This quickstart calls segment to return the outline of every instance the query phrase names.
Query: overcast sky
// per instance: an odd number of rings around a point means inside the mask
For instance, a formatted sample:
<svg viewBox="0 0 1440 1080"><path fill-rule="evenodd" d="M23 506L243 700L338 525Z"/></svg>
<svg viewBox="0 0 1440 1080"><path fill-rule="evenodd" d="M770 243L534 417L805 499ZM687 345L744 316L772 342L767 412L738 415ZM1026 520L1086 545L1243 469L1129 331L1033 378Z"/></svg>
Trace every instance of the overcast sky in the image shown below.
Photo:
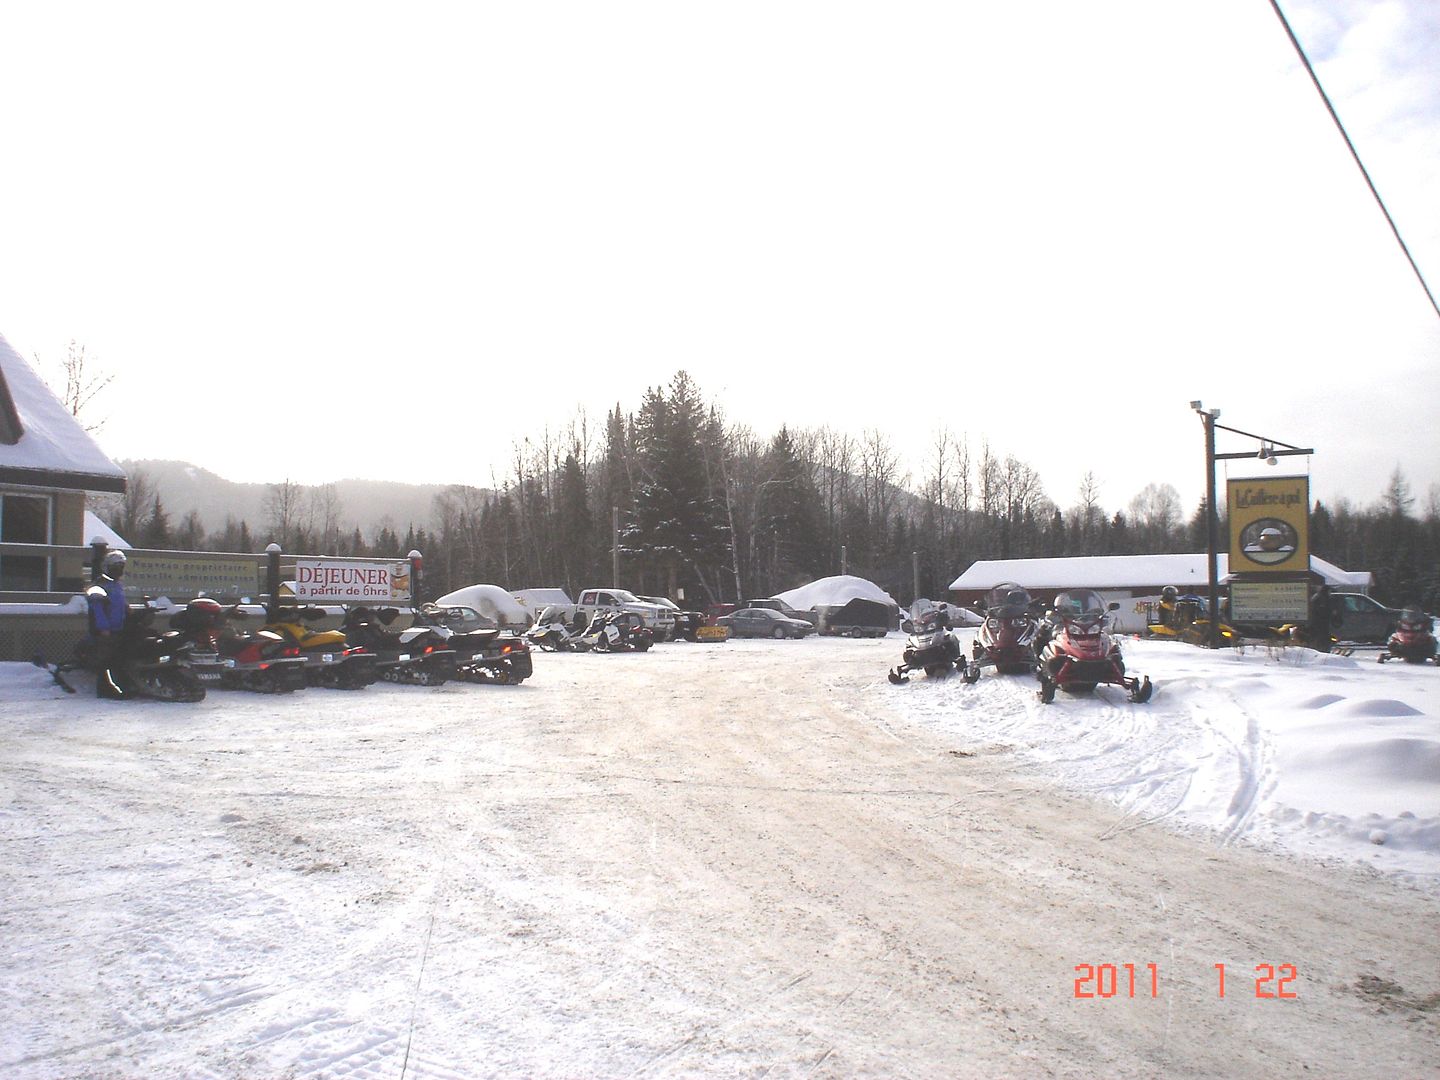
<svg viewBox="0 0 1440 1080"><path fill-rule="evenodd" d="M1086 470L1098 476L1107 508L1123 507L1147 482L1172 482L1190 506L1203 490L1203 439L1190 399L1223 408L1222 423L1318 450L1310 465L1316 493L1371 503L1398 464L1420 497L1440 479L1440 324L1265 0L989 3L454 3L41 4L0 2L0 331L23 356L57 364L72 337L116 380L95 408L111 456L185 458L236 480L323 482L349 476L487 485L517 436L563 428L582 406L596 422L684 367L732 418L768 435L783 424L888 432L920 480L925 450L941 425L1033 464L1054 501L1069 507ZM1433 0L1283 0L1432 290L1440 287L1440 5Z"/></svg>

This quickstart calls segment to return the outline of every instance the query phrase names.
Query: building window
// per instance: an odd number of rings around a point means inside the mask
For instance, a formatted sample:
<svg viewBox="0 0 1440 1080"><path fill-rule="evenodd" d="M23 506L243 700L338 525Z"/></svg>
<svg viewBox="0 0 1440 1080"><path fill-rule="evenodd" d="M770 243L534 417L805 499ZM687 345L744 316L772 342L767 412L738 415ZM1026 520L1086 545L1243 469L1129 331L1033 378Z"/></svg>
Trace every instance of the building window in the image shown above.
<svg viewBox="0 0 1440 1080"><path fill-rule="evenodd" d="M51 544L52 500L50 496L6 493L0 496L0 544ZM32 555L0 553L0 590L44 592L49 590L52 570L52 559L47 555Z"/></svg>

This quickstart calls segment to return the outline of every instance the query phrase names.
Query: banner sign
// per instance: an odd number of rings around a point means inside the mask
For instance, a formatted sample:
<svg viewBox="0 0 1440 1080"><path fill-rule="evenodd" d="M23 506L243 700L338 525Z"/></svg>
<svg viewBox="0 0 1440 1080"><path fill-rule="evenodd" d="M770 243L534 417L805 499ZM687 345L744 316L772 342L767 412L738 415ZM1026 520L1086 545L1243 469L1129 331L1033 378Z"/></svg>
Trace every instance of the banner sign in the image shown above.
<svg viewBox="0 0 1440 1080"><path fill-rule="evenodd" d="M364 562L332 560L296 561L292 592L297 599L317 602L340 603L379 602L388 603L407 602L411 599L409 562Z"/></svg>
<svg viewBox="0 0 1440 1080"><path fill-rule="evenodd" d="M168 597L173 600L192 599L199 596L236 598L255 596L264 590L264 557L181 552L130 552L123 580L128 593L134 596Z"/></svg>
<svg viewBox="0 0 1440 1080"><path fill-rule="evenodd" d="M1267 623L1304 622L1308 619L1308 582L1302 581L1271 581L1231 582L1231 621L1245 623Z"/></svg>
<svg viewBox="0 0 1440 1080"><path fill-rule="evenodd" d="M1234 574L1306 573L1309 569L1308 530L1309 497L1307 476L1228 480L1227 490L1230 536L1229 571Z"/></svg>

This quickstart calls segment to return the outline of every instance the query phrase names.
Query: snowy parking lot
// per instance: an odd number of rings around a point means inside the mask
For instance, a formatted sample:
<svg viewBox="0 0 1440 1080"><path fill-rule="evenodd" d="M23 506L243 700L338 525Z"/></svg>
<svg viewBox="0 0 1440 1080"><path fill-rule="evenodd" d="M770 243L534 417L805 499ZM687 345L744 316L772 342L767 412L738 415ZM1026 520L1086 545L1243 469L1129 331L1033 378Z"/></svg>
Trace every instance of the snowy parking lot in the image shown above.
<svg viewBox="0 0 1440 1080"><path fill-rule="evenodd" d="M665 644L644 655L539 655L535 678L521 686L376 687L269 697L216 692L196 706L70 698L28 665L0 664L0 956L0 1074L21 1077L893 1076L1440 1075L1440 671L1297 651L1211 654L1179 644L1125 641L1130 667L1158 684L1151 704L1133 707L1117 692L1038 704L1031 679L887 683L903 642L888 639Z"/></svg>

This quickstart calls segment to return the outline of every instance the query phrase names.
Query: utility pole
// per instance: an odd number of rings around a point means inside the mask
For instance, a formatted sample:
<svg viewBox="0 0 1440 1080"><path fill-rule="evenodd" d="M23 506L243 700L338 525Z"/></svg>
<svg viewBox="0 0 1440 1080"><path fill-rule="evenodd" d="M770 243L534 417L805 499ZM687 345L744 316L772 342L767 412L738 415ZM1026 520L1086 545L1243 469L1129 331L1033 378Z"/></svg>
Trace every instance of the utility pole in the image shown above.
<svg viewBox="0 0 1440 1080"><path fill-rule="evenodd" d="M1220 412L1219 408L1201 413L1205 428L1207 475L1207 555L1208 577L1208 608L1207 647L1218 650L1220 642L1218 559L1218 511L1216 501L1215 458L1215 422Z"/></svg>
<svg viewBox="0 0 1440 1080"><path fill-rule="evenodd" d="M612 506L612 588L619 589L619 513L618 506Z"/></svg>
<svg viewBox="0 0 1440 1080"><path fill-rule="evenodd" d="M912 551L912 603L919 598L920 594L919 585L918 551Z"/></svg>

